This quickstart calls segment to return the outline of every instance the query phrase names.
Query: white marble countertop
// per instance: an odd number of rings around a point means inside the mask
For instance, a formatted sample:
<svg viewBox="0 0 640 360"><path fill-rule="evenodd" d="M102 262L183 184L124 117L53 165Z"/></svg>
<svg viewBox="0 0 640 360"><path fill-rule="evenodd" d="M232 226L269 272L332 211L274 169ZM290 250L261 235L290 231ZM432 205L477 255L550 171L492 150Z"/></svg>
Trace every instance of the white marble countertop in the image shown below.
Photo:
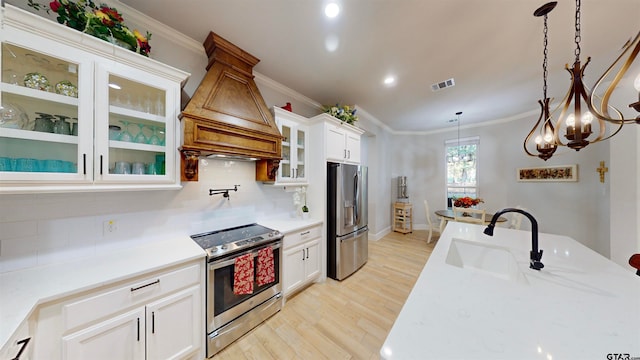
<svg viewBox="0 0 640 360"><path fill-rule="evenodd" d="M7 342L23 321L29 317L40 304L72 294L110 284L121 280L151 272L199 258L204 258L206 254L188 235L165 235L149 243L141 244L104 253L94 257L0 274L0 349Z"/></svg>
<svg viewBox="0 0 640 360"><path fill-rule="evenodd" d="M285 218L283 219L264 219L257 222L259 224L275 230L277 230L285 234L287 234L312 226L317 225L322 223L324 221L317 219Z"/></svg>
<svg viewBox="0 0 640 360"><path fill-rule="evenodd" d="M631 357L640 357L640 278L630 269L625 269L568 237L548 234L539 234L539 247L544 250L542 261L545 266L541 271L528 269L529 252L531 248L531 233L497 227L493 237L483 235L484 226L450 222L438 242L380 351L381 358L388 359L605 359L609 353L627 354ZM508 258L515 259L513 269L496 267L488 272L454 265L462 262L470 264L462 254L467 249L488 249L495 265ZM514 279L500 278L496 273L520 274ZM460 251L457 257L449 254L452 244ZM495 254L506 254L503 260Z"/></svg>

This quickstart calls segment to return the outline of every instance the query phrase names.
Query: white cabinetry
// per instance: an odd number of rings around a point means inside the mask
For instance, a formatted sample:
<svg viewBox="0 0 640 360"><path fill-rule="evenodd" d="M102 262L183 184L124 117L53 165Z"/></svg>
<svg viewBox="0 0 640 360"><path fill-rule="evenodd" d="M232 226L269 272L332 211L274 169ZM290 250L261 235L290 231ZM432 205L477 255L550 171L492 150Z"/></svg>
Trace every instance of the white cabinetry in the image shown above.
<svg viewBox="0 0 640 360"><path fill-rule="evenodd" d="M202 282L203 276L203 265L198 261L153 274L149 274L117 285L89 292L84 295L47 305L40 309L36 336L41 340L36 343L34 358L61 359L200 359L204 354L204 320Z"/></svg>
<svg viewBox="0 0 640 360"><path fill-rule="evenodd" d="M33 327L31 319L24 321L19 327L12 337L0 351L0 359L24 360L33 359L32 352L34 338L32 329Z"/></svg>
<svg viewBox="0 0 640 360"><path fill-rule="evenodd" d="M2 49L0 95L4 112L0 125L0 192L13 192L142 189L180 188L177 172L178 110L181 83L186 80L188 74L85 34L6 4L3 12Z"/></svg>
<svg viewBox="0 0 640 360"><path fill-rule="evenodd" d="M322 224L318 224L292 233L285 233L284 240L284 249L283 253L284 257L283 268L283 291L286 297L305 286L310 284L320 276L322 256L321 257Z"/></svg>
<svg viewBox="0 0 640 360"><path fill-rule="evenodd" d="M278 127L283 137L282 146L282 156L274 185L284 185L293 184L298 185L307 184L308 148L308 127L307 123L308 119L294 113L275 107L272 110Z"/></svg>
<svg viewBox="0 0 640 360"><path fill-rule="evenodd" d="M361 160L360 142L360 138L363 132L362 130L354 126L342 122L334 117L327 114L321 114L311 119L318 124L313 127L321 127L324 135L325 160L346 163L359 164Z"/></svg>

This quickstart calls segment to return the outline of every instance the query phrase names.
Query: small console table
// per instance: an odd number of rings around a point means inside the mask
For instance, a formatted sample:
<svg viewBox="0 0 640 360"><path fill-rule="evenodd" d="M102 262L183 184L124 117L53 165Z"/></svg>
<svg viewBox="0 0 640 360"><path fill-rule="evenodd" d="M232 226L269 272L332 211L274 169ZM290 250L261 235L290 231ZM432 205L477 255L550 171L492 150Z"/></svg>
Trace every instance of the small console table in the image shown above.
<svg viewBox="0 0 640 360"><path fill-rule="evenodd" d="M403 234L412 233L413 218L412 213L412 203L396 202L394 204L394 210L393 231L403 233Z"/></svg>

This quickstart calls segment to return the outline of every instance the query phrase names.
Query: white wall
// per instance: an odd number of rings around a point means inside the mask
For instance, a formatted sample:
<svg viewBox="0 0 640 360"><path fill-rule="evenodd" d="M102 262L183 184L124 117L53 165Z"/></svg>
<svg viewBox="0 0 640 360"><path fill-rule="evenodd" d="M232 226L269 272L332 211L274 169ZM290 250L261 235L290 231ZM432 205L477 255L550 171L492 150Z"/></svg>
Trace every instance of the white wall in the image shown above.
<svg viewBox="0 0 640 360"><path fill-rule="evenodd" d="M522 148L522 142L529 130L529 119L524 119L501 124L461 129L460 137L480 136L478 166L479 196L486 201L482 206L491 212L507 207L524 206L539 220L539 231L566 235L572 237L605 256L609 256L609 221L608 214L609 194L608 183L601 184L596 169L600 160L609 160L609 141L593 144L579 152L565 150L546 162L539 159L526 156ZM394 159L389 176L392 180L399 175L407 175L410 199L414 206L414 223L425 224L425 215L421 200L428 199L432 211L446 207L444 141L457 138L457 127L450 131L428 135L398 135L393 138L391 149ZM565 165L578 164L579 182L532 183L534 182L516 182L516 168L532 166ZM524 220L523 228L528 230L529 224Z"/></svg>

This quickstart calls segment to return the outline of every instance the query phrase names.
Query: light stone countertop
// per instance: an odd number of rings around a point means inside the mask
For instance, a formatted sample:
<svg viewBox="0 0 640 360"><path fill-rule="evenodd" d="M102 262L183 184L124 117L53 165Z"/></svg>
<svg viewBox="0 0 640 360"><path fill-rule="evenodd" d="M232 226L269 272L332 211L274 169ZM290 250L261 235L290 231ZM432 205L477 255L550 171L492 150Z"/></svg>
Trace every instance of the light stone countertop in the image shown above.
<svg viewBox="0 0 640 360"><path fill-rule="evenodd" d="M200 258L204 260L206 253L187 235L164 235L151 242L106 252L94 257L4 273L0 275L0 348L4 347L6 343L24 320L28 319L40 304L86 290L92 289Z"/></svg>
<svg viewBox="0 0 640 360"><path fill-rule="evenodd" d="M542 260L545 266L541 271L529 269L530 232L496 227L493 238L482 234L484 226L450 222L437 244L393 326L380 351L381 358L386 359L583 359L608 359L607 354L629 354L629 358L640 357L640 279L632 270L624 268L568 237L548 234L539 234L539 247L544 250ZM474 253L473 249L480 249L487 262L480 260L474 265L471 259ZM459 267L463 263L468 267Z"/></svg>
<svg viewBox="0 0 640 360"><path fill-rule="evenodd" d="M322 224L324 221L317 219L286 218L282 219L264 219L257 222L259 224L275 230L277 230L285 234L289 234L315 225Z"/></svg>

